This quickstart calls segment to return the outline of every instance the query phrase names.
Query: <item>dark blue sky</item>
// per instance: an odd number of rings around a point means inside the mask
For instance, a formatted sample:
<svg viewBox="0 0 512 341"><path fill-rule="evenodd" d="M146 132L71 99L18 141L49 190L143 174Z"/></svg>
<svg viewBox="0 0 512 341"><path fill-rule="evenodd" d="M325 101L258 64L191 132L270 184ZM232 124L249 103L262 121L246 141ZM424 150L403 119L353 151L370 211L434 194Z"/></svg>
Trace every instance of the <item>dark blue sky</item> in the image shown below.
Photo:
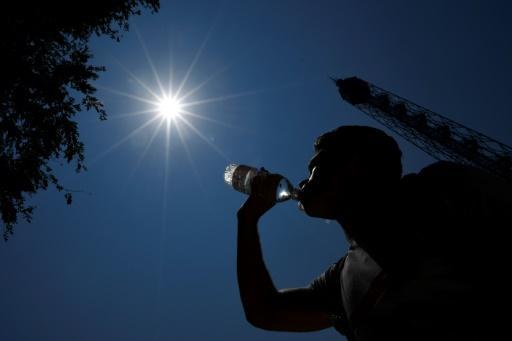
<svg viewBox="0 0 512 341"><path fill-rule="evenodd" d="M160 13L133 18L132 27L119 44L101 37L91 42L96 63L106 65L108 70L97 82L110 119L100 123L94 113L81 113L78 118L90 170L77 176L68 165L58 169L65 187L85 191L75 194L73 205L67 208L63 195L52 190L35 196L32 201L37 207L33 224L20 223L8 243L0 244L0 340L340 340L340 336L333 330L303 334L267 332L253 328L244 319L236 282L236 211L245 197L223 184L223 170L229 162L245 163L284 173L296 184L307 174L307 163L313 152L312 143L317 135L343 124L361 124L384 128L341 100L328 76L358 76L508 144L512 145L510 103L512 70L511 5L506 1L223 1L162 1ZM346 245L339 225L300 214L293 202L282 203L262 219L260 231L266 262L278 288L304 286L345 253ZM215 76L187 100L230 97L189 108L202 117L184 116L194 128L178 122L182 138L173 124L167 151L165 128L152 138L156 122L125 138L153 116L149 115L128 116L124 114L148 109L148 104L119 94L126 93L148 99L152 96L132 78L132 74L157 92L158 86L140 40L142 40L161 80L167 83L171 64L174 70L172 83L179 84L193 64L183 91L191 90L210 77ZM406 173L416 172L433 160L399 137Z"/></svg>

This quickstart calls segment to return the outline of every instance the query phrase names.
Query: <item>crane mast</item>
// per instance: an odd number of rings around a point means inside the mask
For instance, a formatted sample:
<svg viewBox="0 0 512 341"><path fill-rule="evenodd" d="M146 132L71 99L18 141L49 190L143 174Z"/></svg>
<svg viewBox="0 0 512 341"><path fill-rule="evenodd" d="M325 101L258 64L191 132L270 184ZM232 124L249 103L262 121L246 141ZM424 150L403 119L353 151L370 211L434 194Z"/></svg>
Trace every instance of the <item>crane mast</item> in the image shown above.
<svg viewBox="0 0 512 341"><path fill-rule="evenodd" d="M443 116L357 77L351 77L343 79L333 79L343 99L404 138L438 160L450 160L458 163L471 165L490 172L498 176L512 181L512 148L496 140Z"/></svg>

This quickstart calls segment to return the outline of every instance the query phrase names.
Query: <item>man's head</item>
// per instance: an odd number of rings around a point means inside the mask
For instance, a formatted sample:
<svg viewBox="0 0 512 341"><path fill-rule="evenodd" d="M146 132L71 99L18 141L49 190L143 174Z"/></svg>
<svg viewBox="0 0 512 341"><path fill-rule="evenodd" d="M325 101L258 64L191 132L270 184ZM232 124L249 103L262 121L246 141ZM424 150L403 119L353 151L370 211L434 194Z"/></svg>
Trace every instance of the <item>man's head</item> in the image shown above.
<svg viewBox="0 0 512 341"><path fill-rule="evenodd" d="M402 173L401 152L395 140L381 130L365 126L343 126L319 136L315 143L315 154L309 163L310 177L300 184L303 190L302 203L306 212L312 216L335 219L343 215L345 210L361 199L361 195L370 195L374 192L393 187L400 180Z"/></svg>

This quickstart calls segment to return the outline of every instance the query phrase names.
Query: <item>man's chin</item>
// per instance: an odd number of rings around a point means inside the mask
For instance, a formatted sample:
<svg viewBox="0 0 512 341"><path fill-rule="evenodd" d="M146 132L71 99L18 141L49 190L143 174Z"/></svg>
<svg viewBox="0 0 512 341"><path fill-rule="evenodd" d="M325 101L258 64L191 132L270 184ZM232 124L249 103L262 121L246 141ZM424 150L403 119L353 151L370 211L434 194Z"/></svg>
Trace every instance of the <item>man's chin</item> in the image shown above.
<svg viewBox="0 0 512 341"><path fill-rule="evenodd" d="M299 210L300 210L305 213L309 216L314 217L316 217L314 207L306 200L300 200L298 204Z"/></svg>
<svg viewBox="0 0 512 341"><path fill-rule="evenodd" d="M330 219L336 219L336 217L326 213L328 212L322 212L322 210L316 209L314 208L316 207L312 207L309 205L305 205L301 202L299 202L299 209L309 216L312 217L317 218Z"/></svg>
<svg viewBox="0 0 512 341"><path fill-rule="evenodd" d="M312 217L316 217L314 210L315 209L312 209L310 205L306 204L299 200L298 205L299 210L303 212L307 215Z"/></svg>

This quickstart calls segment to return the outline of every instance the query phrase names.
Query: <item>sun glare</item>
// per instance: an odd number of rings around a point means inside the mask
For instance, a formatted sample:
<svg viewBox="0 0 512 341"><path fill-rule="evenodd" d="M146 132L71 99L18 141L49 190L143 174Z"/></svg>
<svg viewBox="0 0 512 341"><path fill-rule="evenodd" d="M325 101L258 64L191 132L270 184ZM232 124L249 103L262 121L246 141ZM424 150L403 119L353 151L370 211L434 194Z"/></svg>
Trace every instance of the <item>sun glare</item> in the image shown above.
<svg viewBox="0 0 512 341"><path fill-rule="evenodd" d="M174 66L170 63L168 73L168 79L163 83L152 60L141 36L137 33L141 46L153 75L157 87L152 87L125 67L121 66L131 79L141 87L146 92L142 94L128 93L109 88L104 89L145 104L146 108L138 111L123 113L116 117L128 117L144 115L149 118L139 126L108 148L95 159L95 162L107 155L133 137L149 127L153 126L153 132L139 158L133 172L141 163L150 147L160 131L164 130L165 134L166 176L169 163L169 155L171 139L171 132L175 130L193 165L193 159L184 140L185 133L189 131L196 135L227 161L230 160L221 149L216 146L211 135L201 131L194 120L198 119L231 127L225 123L207 115L196 112L194 108L208 103L219 102L250 94L250 92L210 98L196 98L198 92L207 84L216 77L227 70L227 66L207 77L199 84L187 90L187 82L206 44L209 32L179 83L175 83Z"/></svg>
<svg viewBox="0 0 512 341"><path fill-rule="evenodd" d="M160 101L158 105L158 112L160 116L169 120L174 119L181 114L182 110L182 106L178 100L174 98L170 97L165 97L160 100Z"/></svg>

